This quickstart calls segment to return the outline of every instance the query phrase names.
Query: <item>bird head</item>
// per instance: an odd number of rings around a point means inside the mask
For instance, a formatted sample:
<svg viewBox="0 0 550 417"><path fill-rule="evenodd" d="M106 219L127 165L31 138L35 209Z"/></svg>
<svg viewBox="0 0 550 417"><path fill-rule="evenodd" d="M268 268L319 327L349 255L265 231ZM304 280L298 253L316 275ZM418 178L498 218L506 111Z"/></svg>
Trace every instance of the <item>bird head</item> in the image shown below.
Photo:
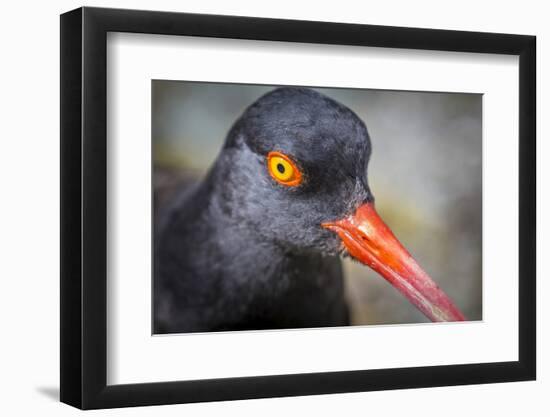
<svg viewBox="0 0 550 417"><path fill-rule="evenodd" d="M327 255L345 254L373 269L393 285L432 321L459 321L465 318L448 297L423 270L398 240L376 212L373 196L368 184L368 164L371 152L371 141L365 124L351 109L313 90L302 88L279 88L265 95L252 104L235 123L229 133L216 165L221 196L220 203L221 209L241 226L254 231L262 240L272 242L287 251L302 252L315 252Z"/></svg>

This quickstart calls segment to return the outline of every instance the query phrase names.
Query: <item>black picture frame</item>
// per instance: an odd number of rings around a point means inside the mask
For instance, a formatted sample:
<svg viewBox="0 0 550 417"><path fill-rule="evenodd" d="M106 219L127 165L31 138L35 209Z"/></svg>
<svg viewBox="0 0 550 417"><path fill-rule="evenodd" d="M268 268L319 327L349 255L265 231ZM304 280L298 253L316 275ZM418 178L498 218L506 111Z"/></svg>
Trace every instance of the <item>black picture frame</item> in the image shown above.
<svg viewBox="0 0 550 417"><path fill-rule="evenodd" d="M302 21L84 7L61 15L61 351L61 401L79 408L88 409L288 396L532 380L536 378L536 121L536 38L532 36ZM106 41L108 32L121 32L277 41L517 55L519 62L519 361L506 362L266 376L119 385L107 385L106 301L107 183Z"/></svg>

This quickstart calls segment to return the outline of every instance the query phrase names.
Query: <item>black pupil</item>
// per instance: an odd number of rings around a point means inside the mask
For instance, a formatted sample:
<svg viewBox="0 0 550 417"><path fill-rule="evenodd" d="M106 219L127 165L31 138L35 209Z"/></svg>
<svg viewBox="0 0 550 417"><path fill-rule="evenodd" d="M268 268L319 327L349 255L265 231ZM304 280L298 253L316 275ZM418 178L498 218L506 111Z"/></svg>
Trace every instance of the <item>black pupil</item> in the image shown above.
<svg viewBox="0 0 550 417"><path fill-rule="evenodd" d="M277 165L277 169L282 175L285 171L285 168L283 164L279 163Z"/></svg>

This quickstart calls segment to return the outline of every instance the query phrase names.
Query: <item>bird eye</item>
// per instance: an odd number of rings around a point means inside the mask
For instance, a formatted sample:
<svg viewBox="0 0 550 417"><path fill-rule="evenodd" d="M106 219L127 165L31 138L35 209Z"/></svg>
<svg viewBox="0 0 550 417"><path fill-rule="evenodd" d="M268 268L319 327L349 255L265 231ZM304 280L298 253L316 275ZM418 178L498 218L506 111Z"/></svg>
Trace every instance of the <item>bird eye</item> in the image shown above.
<svg viewBox="0 0 550 417"><path fill-rule="evenodd" d="M272 151L267 155L267 164L268 170L272 178L282 185L291 186L298 186L302 181L302 176L300 171L294 162L287 156L279 152Z"/></svg>

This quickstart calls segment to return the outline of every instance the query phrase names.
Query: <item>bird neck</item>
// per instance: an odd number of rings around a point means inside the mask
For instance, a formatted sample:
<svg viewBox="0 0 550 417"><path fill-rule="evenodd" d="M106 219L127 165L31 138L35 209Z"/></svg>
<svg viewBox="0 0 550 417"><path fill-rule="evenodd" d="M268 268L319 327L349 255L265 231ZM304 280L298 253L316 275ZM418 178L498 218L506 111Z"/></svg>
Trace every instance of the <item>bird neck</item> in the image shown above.
<svg viewBox="0 0 550 417"><path fill-rule="evenodd" d="M203 183L206 199L202 204L206 209L202 222L214 227L211 232L221 240L233 242L231 246L241 249L246 248L245 253L241 254L261 258L261 253L267 253L273 258L283 259L288 253L288 249L273 240L268 239L259 232L257 227L240 211L240 199L231 183L226 182L227 176L222 170L214 169L208 176Z"/></svg>

